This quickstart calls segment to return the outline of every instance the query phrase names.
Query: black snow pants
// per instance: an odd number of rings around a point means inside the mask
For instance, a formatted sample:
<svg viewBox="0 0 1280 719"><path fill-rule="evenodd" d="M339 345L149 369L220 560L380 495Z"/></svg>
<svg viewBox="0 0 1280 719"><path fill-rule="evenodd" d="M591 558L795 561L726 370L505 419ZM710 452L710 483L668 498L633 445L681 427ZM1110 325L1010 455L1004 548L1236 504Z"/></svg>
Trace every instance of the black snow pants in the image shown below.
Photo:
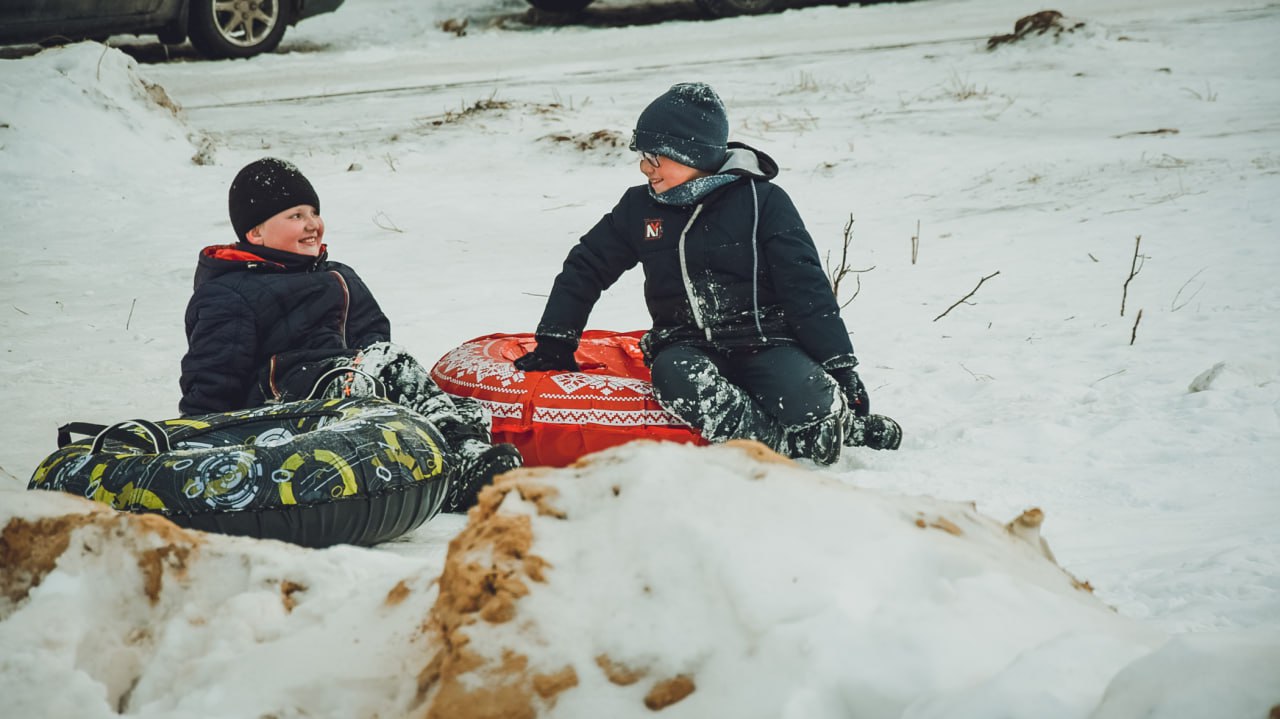
<svg viewBox="0 0 1280 719"><path fill-rule="evenodd" d="M659 351L651 362L652 378L656 398L663 407L697 429L712 443L732 439L754 439L783 454L795 454L787 442L788 435L800 429L827 421L844 410L840 388L821 366L799 347L790 345L747 349L714 349L688 344L674 344Z"/></svg>
<svg viewBox="0 0 1280 719"><path fill-rule="evenodd" d="M422 415L438 429L455 452L471 460L489 447L491 419L486 408L475 399L448 395L430 378L429 371L401 346L390 342L377 342L359 351L352 358L340 357L332 360L333 368L352 368L360 372L339 373L320 390L321 396L333 397L350 396L373 396L384 391L387 399L412 409ZM372 378L376 378L382 387L375 387Z"/></svg>

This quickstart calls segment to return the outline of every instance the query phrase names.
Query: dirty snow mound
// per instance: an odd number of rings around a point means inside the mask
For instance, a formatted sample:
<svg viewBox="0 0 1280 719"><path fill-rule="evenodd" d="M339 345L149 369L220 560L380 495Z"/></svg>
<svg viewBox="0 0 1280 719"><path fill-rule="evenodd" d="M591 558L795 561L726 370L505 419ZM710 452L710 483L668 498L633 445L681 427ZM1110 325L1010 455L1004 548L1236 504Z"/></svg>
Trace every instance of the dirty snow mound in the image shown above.
<svg viewBox="0 0 1280 719"><path fill-rule="evenodd" d="M0 508L0 696L5 697L5 716L57 719L104 719L122 714L143 718L295 716L327 717L402 716L412 702L417 683L404 666L423 653L414 630L434 598L430 572L420 572L420 563L381 552L346 547L314 552L282 543L225 537L184 530L158 516L119 513L93 502L53 492L12 492Z"/></svg>
<svg viewBox="0 0 1280 719"><path fill-rule="evenodd" d="M430 623L440 649L423 672L428 717L547 716L640 716L655 708L672 717L941 717L964 705L980 713L993 706L1053 709L1037 716L1085 717L1118 670L1160 645L1163 635L1119 616L1055 563L1038 533L1043 514L1033 509L1004 527L963 504L856 489L781 459L758 445L702 448L637 442L599 454L568 470L518 470L485 491L466 528L452 543Z"/></svg>

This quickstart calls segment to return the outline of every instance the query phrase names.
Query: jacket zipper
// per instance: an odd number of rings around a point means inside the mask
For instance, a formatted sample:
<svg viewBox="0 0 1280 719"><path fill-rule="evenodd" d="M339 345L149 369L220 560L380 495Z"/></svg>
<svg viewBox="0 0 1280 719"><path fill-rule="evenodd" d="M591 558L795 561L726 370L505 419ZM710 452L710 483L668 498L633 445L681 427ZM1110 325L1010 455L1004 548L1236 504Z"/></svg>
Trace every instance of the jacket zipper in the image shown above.
<svg viewBox="0 0 1280 719"><path fill-rule="evenodd" d="M696 326L703 330L708 341L712 339L711 330L704 322L698 300L695 293L688 269L686 257L686 236L695 223L703 208L704 204L698 203L688 221L681 232L678 245L678 251L683 283Z"/></svg>
<svg viewBox="0 0 1280 719"><path fill-rule="evenodd" d="M282 397L281 393L276 383L276 364L278 355L274 355L270 358L268 380L270 389L275 401L280 401Z"/></svg>
<svg viewBox="0 0 1280 719"><path fill-rule="evenodd" d="M343 293L343 302L340 320L339 329L341 345L344 349L347 347L346 327L349 310L349 289L345 280L338 271L331 271L331 274L336 278Z"/></svg>

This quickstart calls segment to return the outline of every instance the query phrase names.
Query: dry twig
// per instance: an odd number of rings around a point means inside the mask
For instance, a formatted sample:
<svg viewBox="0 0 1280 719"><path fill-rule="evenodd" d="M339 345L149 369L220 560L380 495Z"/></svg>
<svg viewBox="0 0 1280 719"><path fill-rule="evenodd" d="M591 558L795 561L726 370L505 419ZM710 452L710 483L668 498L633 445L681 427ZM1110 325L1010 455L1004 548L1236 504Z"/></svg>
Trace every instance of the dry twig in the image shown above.
<svg viewBox="0 0 1280 719"><path fill-rule="evenodd" d="M1091 387L1101 382L1106 379L1126 373L1127 371L1126 369L1122 369L1117 371L1110 374L1104 376L1096 380L1088 385Z"/></svg>
<svg viewBox="0 0 1280 719"><path fill-rule="evenodd" d="M1132 346L1136 340L1136 333L1137 329L1142 317L1143 312L1142 309L1139 309L1134 324L1132 328L1131 335L1130 346Z"/></svg>
<svg viewBox="0 0 1280 719"><path fill-rule="evenodd" d="M875 266L863 269L854 269L849 266L849 252L852 239L852 230L855 220L851 213L849 218L844 227L843 233L842 252L839 266L832 269L829 251L826 260L829 281L838 302L841 281L848 275L853 274L855 279L856 288L852 296L840 305L842 309L852 302L860 292L860 279L859 274L873 270Z"/></svg>
<svg viewBox="0 0 1280 719"><path fill-rule="evenodd" d="M959 300L952 305L945 311L933 319L934 322L944 317L953 309L963 303L969 298L973 296L982 285L986 281L1001 273L997 271L992 274L981 278L976 287Z"/></svg>
<svg viewBox="0 0 1280 719"><path fill-rule="evenodd" d="M1124 317L1127 298L1127 293L1128 287L1133 278L1139 273L1145 260L1145 256L1139 254L1141 235L1135 237L1135 245L1134 254L1132 260L1130 273L1123 286L1122 301L1120 312L1120 316Z"/></svg>
<svg viewBox="0 0 1280 719"><path fill-rule="evenodd" d="M977 381L984 382L994 379L994 377L988 374L977 374L967 368L962 362L958 364Z"/></svg>
<svg viewBox="0 0 1280 719"><path fill-rule="evenodd" d="M396 225L383 211L379 211L371 218L374 224L381 229L398 233L403 233L403 230Z"/></svg>
<svg viewBox="0 0 1280 719"><path fill-rule="evenodd" d="M1204 282L1194 290L1186 300L1180 304L1178 302L1179 298L1190 283L1204 271L1204 267L1192 275L1180 288L1171 302L1171 311L1175 312L1183 308L1193 300L1204 287Z"/></svg>

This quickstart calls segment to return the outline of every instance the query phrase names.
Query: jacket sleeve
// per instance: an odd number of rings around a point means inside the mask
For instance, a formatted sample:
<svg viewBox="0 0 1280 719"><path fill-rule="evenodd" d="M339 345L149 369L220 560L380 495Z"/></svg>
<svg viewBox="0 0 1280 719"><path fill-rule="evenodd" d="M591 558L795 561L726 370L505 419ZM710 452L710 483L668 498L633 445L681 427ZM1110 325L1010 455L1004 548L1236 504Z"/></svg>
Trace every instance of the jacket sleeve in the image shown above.
<svg viewBox="0 0 1280 719"><path fill-rule="evenodd" d="M836 299L814 243L789 196L777 186L771 186L771 190L763 202L759 232L773 285L778 291L788 325L796 338L815 361L824 364L852 361L856 364L853 348Z"/></svg>
<svg viewBox="0 0 1280 719"><path fill-rule="evenodd" d="M376 342L390 341L391 335L390 321L381 309L372 292L352 268L342 264L340 271L347 282L350 296L346 331L347 346L356 349L362 349Z"/></svg>
<svg viewBox="0 0 1280 719"><path fill-rule="evenodd" d="M593 308L603 291L609 288L623 273L636 265L640 259L619 226L621 219L626 216L625 206L628 199L624 196L617 206L582 237L567 255L560 273L556 278L537 329L537 335L555 338L576 346Z"/></svg>
<svg viewBox="0 0 1280 719"><path fill-rule="evenodd" d="M257 341L254 310L243 297L234 291L215 285L203 285L193 296L186 311L186 329L189 349L181 362L180 386L182 393L178 411L184 415L223 412L242 408L257 369L254 365Z"/></svg>

